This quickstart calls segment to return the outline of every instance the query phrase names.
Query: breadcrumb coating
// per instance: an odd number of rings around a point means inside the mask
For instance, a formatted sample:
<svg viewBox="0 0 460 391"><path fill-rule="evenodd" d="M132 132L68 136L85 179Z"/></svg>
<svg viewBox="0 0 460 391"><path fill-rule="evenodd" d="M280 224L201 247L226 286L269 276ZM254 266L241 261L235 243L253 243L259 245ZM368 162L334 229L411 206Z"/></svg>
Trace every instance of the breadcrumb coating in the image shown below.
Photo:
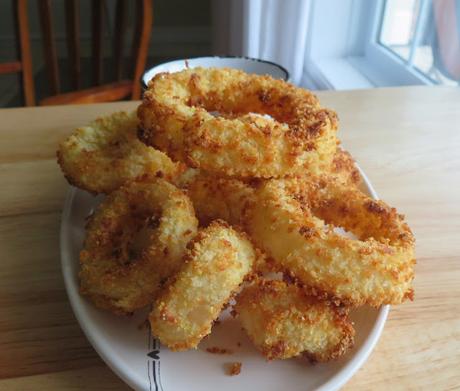
<svg viewBox="0 0 460 391"><path fill-rule="evenodd" d="M222 219L232 224L242 225L243 211L248 198L253 197L255 187L260 186L267 180L261 179L254 181L244 181L232 178L221 178L192 169L187 171L179 177L180 186L185 188L194 205L197 216L202 225L207 225L213 220L218 219ZM333 162L328 166L322 169L324 174L328 174L343 183L357 187L361 182L361 178L352 156L346 151L339 148L334 156Z"/></svg>
<svg viewBox="0 0 460 391"><path fill-rule="evenodd" d="M128 183L109 195L98 208L88 222L84 247L80 254L80 292L90 298L98 307L106 309L118 314L129 313L152 302L161 287L164 280L173 274L180 268L187 243L196 235L198 224L191 202L183 192L163 179L152 179Z"/></svg>
<svg viewBox="0 0 460 391"><path fill-rule="evenodd" d="M337 120L335 112L320 107L317 98L310 92L269 76L251 75L235 69L221 68L194 68L175 73L162 73L155 76L150 83L138 112L141 125L141 140L167 153L173 160L181 161L194 168L198 168L221 175L239 177L278 177L295 172L318 168L318 161L331 162L338 143L336 138ZM219 112L219 117L210 113Z"/></svg>
<svg viewBox="0 0 460 391"><path fill-rule="evenodd" d="M186 191L194 205L197 216L201 225L207 225L212 221L216 219L222 219L233 225L240 225L246 200L249 197L254 193L254 189L249 185L237 179L225 178L216 178L212 176L204 174L199 174L186 186Z"/></svg>
<svg viewBox="0 0 460 391"><path fill-rule="evenodd" d="M154 175L170 180L174 178L184 170L183 166L174 162L164 153L144 144L137 139L138 120L135 112L128 113L124 112L118 112L111 115L99 118L88 125L77 129L64 141L60 144L57 153L58 161L67 180L73 185L93 193L103 193L107 194L120 187L123 183L145 174Z"/></svg>
<svg viewBox="0 0 460 391"><path fill-rule="evenodd" d="M312 296L307 296L304 290L295 285L289 285L282 281L258 279L245 288L237 297L235 309L242 325L251 340L267 359L286 359L303 354L314 361L325 362L336 358L344 354L353 344L354 330L351 322L348 317L348 310Z"/></svg>
<svg viewBox="0 0 460 391"><path fill-rule="evenodd" d="M250 271L256 255L252 245L243 233L238 232L223 221L215 221L208 227L200 231L190 244L185 256L185 262L182 268L156 300L149 318L153 335L159 338L161 342L173 350L184 350L196 347L202 338L209 334L213 323Z"/></svg>
<svg viewBox="0 0 460 391"><path fill-rule="evenodd" d="M344 303L356 306L366 304L377 306L384 304L398 304L413 296L412 282L414 275L414 236L400 214L383 202L371 199L357 189L345 185L333 178L325 176L314 179L298 178L268 181L255 193L255 201L248 203L244 220L247 231L258 246L274 259L277 264L306 286L312 293L334 298ZM357 239L348 238L335 232L333 227L340 227L356 235Z"/></svg>
<svg viewBox="0 0 460 391"><path fill-rule="evenodd" d="M324 170L324 174L327 174L337 178L341 182L348 185L358 187L362 181L361 176L357 167L354 159L351 154L347 151L341 148L337 148L337 150L333 158L330 168Z"/></svg>

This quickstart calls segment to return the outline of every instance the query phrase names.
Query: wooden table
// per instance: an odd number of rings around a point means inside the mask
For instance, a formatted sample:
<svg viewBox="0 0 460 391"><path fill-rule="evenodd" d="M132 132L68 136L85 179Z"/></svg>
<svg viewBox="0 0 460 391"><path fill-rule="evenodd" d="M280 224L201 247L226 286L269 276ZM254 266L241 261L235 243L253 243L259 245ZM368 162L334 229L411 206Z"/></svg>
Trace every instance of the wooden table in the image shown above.
<svg viewBox="0 0 460 391"><path fill-rule="evenodd" d="M370 178L381 197L405 214L417 238L416 298L414 302L392 308L381 339L370 358L345 388L352 390L430 389L435 390L460 388L460 88L443 88L411 87L347 92L321 92L319 96L324 104L337 110L341 121L340 137ZM56 144L76 126L86 123L97 116L121 109L135 108L134 102L95 105L0 110L0 390L58 390L109 389L121 390L129 388L107 368L85 338L73 315L64 288L59 261L59 229L62 204L68 187L55 161Z"/></svg>

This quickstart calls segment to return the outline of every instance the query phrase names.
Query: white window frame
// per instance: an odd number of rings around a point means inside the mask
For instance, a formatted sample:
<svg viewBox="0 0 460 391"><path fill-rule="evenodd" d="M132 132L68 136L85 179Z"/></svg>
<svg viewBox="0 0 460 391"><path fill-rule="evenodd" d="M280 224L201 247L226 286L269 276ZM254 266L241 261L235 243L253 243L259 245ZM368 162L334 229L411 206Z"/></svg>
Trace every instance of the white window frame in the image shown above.
<svg viewBox="0 0 460 391"><path fill-rule="evenodd" d="M347 89L379 87L401 85L432 85L436 83L412 66L408 67L404 60L385 46L379 43L379 34L385 8L385 0L340 0L311 0L310 16L307 43L309 50L306 55L305 65L301 84L309 88L326 89ZM422 0L422 5L429 1Z"/></svg>

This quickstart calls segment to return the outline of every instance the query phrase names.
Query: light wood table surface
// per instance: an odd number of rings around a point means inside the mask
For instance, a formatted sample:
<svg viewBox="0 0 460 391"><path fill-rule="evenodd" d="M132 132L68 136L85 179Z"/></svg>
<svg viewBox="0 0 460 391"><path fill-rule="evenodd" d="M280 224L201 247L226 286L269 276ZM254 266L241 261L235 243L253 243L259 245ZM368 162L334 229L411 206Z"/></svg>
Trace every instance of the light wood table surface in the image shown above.
<svg viewBox="0 0 460 391"><path fill-rule="evenodd" d="M370 358L345 387L350 390L400 390L415 389L438 390L460 389L460 88L408 87L401 88L318 93L322 103L338 111L341 122L339 135L344 145L355 157L382 198L405 214L417 238L417 261L415 285L415 301L392 308L382 336ZM98 116L122 109L135 108L136 102L107 104L0 110L0 390L123 390L128 388L101 360L83 335L70 308L61 275L59 255L59 230L62 205L68 187L55 160L56 144L77 126L84 124Z"/></svg>

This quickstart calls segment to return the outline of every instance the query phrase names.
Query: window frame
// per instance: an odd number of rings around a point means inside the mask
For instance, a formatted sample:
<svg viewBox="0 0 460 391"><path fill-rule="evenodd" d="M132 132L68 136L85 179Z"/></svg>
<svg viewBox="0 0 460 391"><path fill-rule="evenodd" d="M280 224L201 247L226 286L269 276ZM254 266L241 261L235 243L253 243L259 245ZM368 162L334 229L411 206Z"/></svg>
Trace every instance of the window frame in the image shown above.
<svg viewBox="0 0 460 391"><path fill-rule="evenodd" d="M311 0L310 16L307 43L309 49L306 55L302 84L310 88L325 89L347 89L381 87L401 85L433 85L438 84L413 66L408 66L402 58L379 42L379 35L384 15L386 0L343 0L339 2L332 0ZM322 22L328 19L332 19L327 28L327 33Z"/></svg>

